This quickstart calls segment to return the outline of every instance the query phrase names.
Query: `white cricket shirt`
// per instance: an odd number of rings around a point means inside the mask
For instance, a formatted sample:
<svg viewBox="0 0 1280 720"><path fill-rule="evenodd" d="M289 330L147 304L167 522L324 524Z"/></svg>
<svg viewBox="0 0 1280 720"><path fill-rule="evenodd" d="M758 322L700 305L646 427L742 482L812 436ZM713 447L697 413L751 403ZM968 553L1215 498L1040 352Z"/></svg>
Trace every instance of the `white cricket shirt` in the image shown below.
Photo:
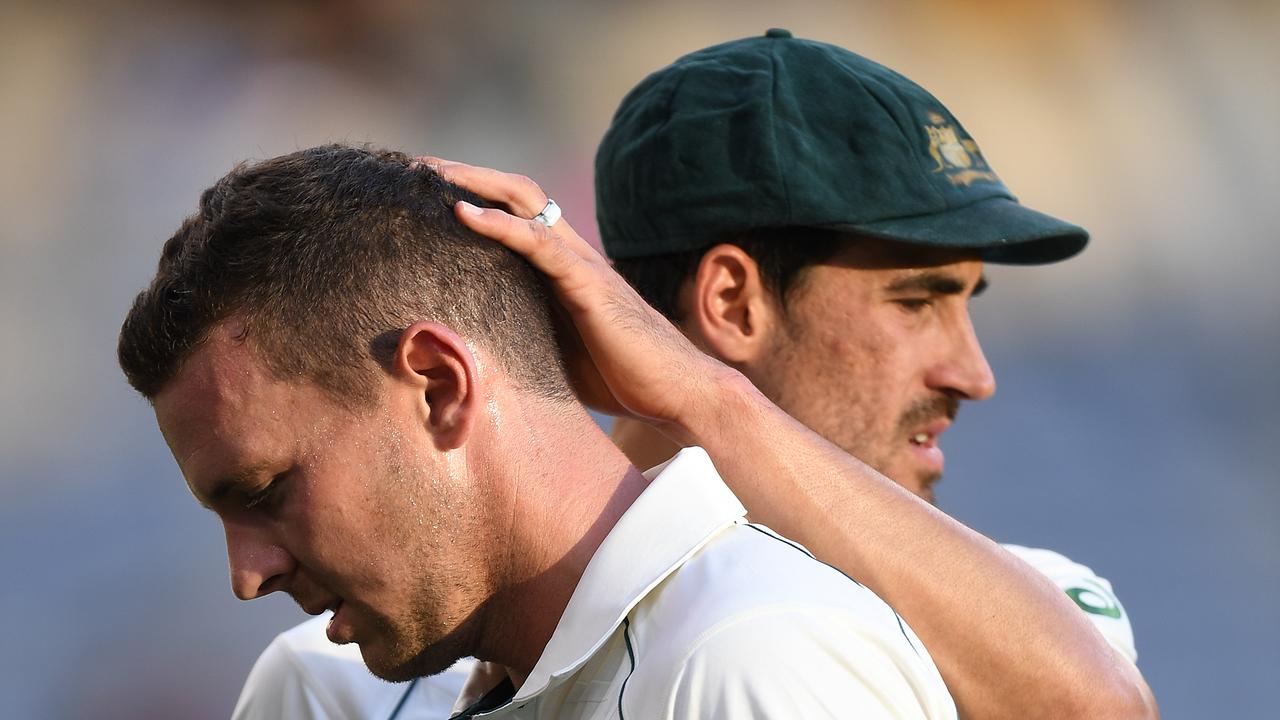
<svg viewBox="0 0 1280 720"><path fill-rule="evenodd" d="M464 660L447 672L410 683L392 684L378 679L366 669L356 644L334 645L328 641L325 632L328 614L307 621L277 636L254 664L235 709L233 720L336 720L340 718L368 718L381 720L423 720L448 717L473 662ZM1004 548L1042 573L1074 599L1111 645L1132 661L1137 657L1129 616L1113 592L1111 584L1087 567L1052 551L1005 544Z"/></svg>
<svg viewBox="0 0 1280 720"><path fill-rule="evenodd" d="M1052 551L1003 543L1003 548L1019 558L1047 577L1068 595L1083 611L1109 644L1132 662L1136 663L1137 653L1131 624L1127 613L1113 591L1110 583L1087 567Z"/></svg>
<svg viewBox="0 0 1280 720"><path fill-rule="evenodd" d="M653 481L610 532L589 563L540 659L517 692L507 681L455 717L462 718L701 720L720 718L956 718L955 706L927 651L903 621L873 593L794 544L745 521L745 509L722 482L703 449L689 448L649 473Z"/></svg>
<svg viewBox="0 0 1280 720"><path fill-rule="evenodd" d="M447 717L475 661L462 660L444 673L409 683L389 683L373 675L365 666L356 643L336 645L328 640L325 630L331 614L325 613L278 635L254 664L233 712L233 720L438 720Z"/></svg>
<svg viewBox="0 0 1280 720"><path fill-rule="evenodd" d="M392 684L378 679L366 669L356 644L333 645L324 634L329 614L309 620L277 636L254 664L234 711L233 720L337 720L341 718L372 718L378 720L429 720L448 717L473 662L465 659L444 673L409 683ZM1088 567L1048 550L1006 544L1002 546L1056 583L1077 602L1111 645L1134 662L1137 656L1129 615L1111 589L1111 584Z"/></svg>

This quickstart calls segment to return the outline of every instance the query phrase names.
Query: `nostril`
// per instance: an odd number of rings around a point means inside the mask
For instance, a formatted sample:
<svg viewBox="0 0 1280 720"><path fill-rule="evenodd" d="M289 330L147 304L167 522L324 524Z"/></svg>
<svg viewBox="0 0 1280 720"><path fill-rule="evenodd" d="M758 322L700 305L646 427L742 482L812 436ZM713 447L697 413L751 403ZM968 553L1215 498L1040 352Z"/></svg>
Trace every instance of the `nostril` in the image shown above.
<svg viewBox="0 0 1280 720"><path fill-rule="evenodd" d="M234 527L227 526L227 546L230 580L233 593L237 598L247 601L287 588L295 563L291 555L256 528Z"/></svg>

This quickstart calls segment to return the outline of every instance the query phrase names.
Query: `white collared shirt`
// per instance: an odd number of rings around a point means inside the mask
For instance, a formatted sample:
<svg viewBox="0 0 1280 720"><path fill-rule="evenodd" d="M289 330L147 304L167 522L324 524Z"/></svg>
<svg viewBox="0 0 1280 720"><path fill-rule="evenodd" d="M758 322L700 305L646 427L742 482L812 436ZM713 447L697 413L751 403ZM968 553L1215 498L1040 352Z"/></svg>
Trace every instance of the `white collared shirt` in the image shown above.
<svg viewBox="0 0 1280 720"><path fill-rule="evenodd" d="M364 664L356 643L337 645L328 640L325 630L332 613L327 612L279 634L255 662L233 711L232 720L438 720L448 717L474 662L470 659L461 661L443 673L409 683L390 683L374 676Z"/></svg>
<svg viewBox="0 0 1280 720"><path fill-rule="evenodd" d="M492 692L458 718L613 718L701 720L709 718L955 718L955 706L927 651L903 621L877 596L838 571L814 559L802 548L746 521L744 508L719 478L704 450L692 447L650 472L651 484L621 518L593 556L536 666L510 700Z"/></svg>
<svg viewBox="0 0 1280 720"><path fill-rule="evenodd" d="M1053 551L1003 543L1002 547L1028 564L1037 571L1051 580L1075 602L1099 631L1107 642L1131 662L1136 664L1137 654L1132 627L1127 613L1115 594L1109 581L1099 576L1089 568Z"/></svg>
<svg viewBox="0 0 1280 720"><path fill-rule="evenodd" d="M386 683L366 670L356 644L334 645L324 636L328 615L309 620L279 635L260 656L249 675L233 715L233 720L338 720L344 718L415 720L448 717L472 663L464 660L446 673L419 680L415 685ZM1110 583L1086 567L1050 551L1005 544L1005 548L1054 581L1080 605L1109 642L1131 660L1136 659L1132 629L1126 612L1112 592ZM628 697L636 688L633 681L627 685ZM735 518L740 517L740 508L734 505Z"/></svg>

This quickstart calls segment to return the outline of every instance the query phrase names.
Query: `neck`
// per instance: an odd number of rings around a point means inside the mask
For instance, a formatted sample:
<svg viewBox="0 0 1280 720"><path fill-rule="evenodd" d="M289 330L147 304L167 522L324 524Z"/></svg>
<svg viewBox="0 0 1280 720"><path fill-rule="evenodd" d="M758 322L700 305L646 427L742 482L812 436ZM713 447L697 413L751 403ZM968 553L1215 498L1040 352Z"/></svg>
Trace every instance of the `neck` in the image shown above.
<svg viewBox="0 0 1280 720"><path fill-rule="evenodd" d="M612 440L636 468L647 469L665 462L677 453L681 447L650 425L637 420L626 418L620 418L615 421L611 433Z"/></svg>
<svg viewBox="0 0 1280 720"><path fill-rule="evenodd" d="M547 645L587 565L608 533L647 485L647 480L616 448L583 410L575 407L563 417L526 423L506 421L522 427L503 427L504 434L522 438L523 451L515 454L516 461L507 464L507 477L492 506L511 510L508 518L495 518L504 528L494 536L494 594L486 604L477 637L474 656L508 666L514 681L528 676Z"/></svg>

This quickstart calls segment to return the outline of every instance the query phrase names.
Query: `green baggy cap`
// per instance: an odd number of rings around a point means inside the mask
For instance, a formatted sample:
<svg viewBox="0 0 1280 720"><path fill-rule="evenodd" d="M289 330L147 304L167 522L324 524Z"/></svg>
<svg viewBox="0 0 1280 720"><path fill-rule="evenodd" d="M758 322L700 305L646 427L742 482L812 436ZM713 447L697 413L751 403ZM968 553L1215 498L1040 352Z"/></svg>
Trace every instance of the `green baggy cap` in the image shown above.
<svg viewBox="0 0 1280 720"><path fill-rule="evenodd" d="M794 38L785 30L772 29L762 37L742 39L697 51L650 75L624 98L599 148L595 168L597 214L603 244L609 257L624 259L694 250L754 228L809 227L842 230L919 245L977 249L988 261L1025 264L1053 262L1077 254L1089 240L1086 230L1020 205L985 160L976 143L939 100L903 75L831 44Z"/></svg>

